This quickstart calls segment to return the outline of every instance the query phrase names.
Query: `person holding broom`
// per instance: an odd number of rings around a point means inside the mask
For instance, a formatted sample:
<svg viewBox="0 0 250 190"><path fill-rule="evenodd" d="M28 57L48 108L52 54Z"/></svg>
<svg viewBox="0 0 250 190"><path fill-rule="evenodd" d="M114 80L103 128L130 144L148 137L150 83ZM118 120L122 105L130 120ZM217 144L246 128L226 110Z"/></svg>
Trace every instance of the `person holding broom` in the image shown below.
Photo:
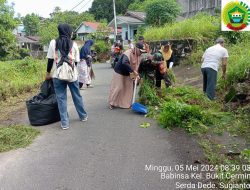
<svg viewBox="0 0 250 190"><path fill-rule="evenodd" d="M112 109L115 107L123 108L127 108L127 109L131 107L133 94L133 81L135 78L139 79L138 69L142 58L141 54L146 52L146 51L143 44L139 42L138 42L135 47L136 48L126 50L121 56L118 61L114 69L113 76L110 89L108 103L109 101L109 108Z"/></svg>

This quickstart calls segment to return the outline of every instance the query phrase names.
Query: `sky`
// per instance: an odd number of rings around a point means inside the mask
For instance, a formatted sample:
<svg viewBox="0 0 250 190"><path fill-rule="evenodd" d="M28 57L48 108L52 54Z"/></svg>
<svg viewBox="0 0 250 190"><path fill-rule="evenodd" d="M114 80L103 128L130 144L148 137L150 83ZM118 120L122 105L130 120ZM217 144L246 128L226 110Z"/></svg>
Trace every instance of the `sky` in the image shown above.
<svg viewBox="0 0 250 190"><path fill-rule="evenodd" d="M53 12L54 8L58 6L63 10L61 11L69 10L73 9L76 6L78 6L73 10L80 13L87 10L91 7L93 0L8 0L8 4L14 3L14 8L16 15L20 12L21 16L26 16L24 15L34 13L45 18L47 18L51 16L49 14Z"/></svg>

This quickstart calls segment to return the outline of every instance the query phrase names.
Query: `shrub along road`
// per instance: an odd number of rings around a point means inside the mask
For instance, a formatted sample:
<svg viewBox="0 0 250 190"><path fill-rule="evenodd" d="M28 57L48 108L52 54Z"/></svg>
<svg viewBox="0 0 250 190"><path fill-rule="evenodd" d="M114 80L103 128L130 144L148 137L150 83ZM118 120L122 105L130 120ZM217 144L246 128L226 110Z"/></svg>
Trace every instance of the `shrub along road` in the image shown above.
<svg viewBox="0 0 250 190"><path fill-rule="evenodd" d="M94 66L96 77L94 82L95 88L81 91L89 117L88 122L80 122L78 118L72 102L71 97L69 97L69 113L71 120L71 124L70 129L65 131L60 129L60 124L56 123L51 125L40 127L41 134L32 145L26 148L0 154L0 189L8 190L19 189L33 190L34 189L43 189L74 190L78 189L95 190L145 190L150 190L154 189L161 190L172 190L176 188L176 182L184 183L195 182L195 179L186 180L170 179L161 180L161 176L159 172L155 171L145 171L145 165L164 166L172 166L172 169L181 164L188 165L194 164L195 161L203 159L201 152L195 141L182 130L177 128L170 132L161 128L152 120L136 114L129 110L119 109L109 110L107 102L109 87L112 75L112 71L109 64L98 64ZM27 113L19 115L18 120L25 124L28 123ZM150 122L151 126L147 128L140 128L139 125L144 122ZM169 173L177 173L173 171Z"/></svg>

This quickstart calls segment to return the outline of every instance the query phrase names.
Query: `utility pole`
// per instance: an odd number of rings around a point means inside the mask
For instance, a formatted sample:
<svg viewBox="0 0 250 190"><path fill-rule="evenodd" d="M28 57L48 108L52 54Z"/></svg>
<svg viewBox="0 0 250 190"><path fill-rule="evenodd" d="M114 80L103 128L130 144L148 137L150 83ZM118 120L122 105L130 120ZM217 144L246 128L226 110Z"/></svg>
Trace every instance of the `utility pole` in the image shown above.
<svg viewBox="0 0 250 190"><path fill-rule="evenodd" d="M113 4L114 16L114 20L115 30L114 41L116 41L117 33L117 28L116 15L115 1L116 0L113 0Z"/></svg>

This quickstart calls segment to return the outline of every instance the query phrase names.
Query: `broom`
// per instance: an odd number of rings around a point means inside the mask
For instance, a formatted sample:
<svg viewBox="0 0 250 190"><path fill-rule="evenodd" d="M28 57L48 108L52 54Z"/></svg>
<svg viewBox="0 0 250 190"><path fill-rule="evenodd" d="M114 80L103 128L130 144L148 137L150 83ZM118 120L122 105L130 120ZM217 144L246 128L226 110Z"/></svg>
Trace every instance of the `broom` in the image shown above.
<svg viewBox="0 0 250 190"><path fill-rule="evenodd" d="M135 102L135 98L137 85L137 76L134 83L134 87L133 96L131 109L135 112L143 114L147 114L148 112L148 111L147 107L139 103Z"/></svg>

